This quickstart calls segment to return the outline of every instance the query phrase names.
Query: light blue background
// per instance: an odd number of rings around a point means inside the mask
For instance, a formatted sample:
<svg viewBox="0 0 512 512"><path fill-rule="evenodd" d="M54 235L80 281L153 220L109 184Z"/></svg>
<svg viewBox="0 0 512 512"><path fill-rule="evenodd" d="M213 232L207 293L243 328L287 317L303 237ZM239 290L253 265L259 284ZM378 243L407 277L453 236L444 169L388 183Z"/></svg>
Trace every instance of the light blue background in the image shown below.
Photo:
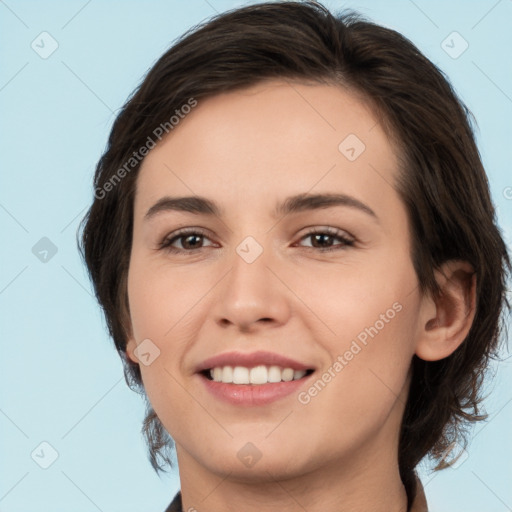
<svg viewBox="0 0 512 512"><path fill-rule="evenodd" d="M225 0L161 1L34 1L8 0L0 2L1 66L0 70L1 154L0 220L3 236L0 278L1 329L0 464L0 511L7 512L163 511L180 486L177 473L159 479L146 459L146 449L139 432L144 412L142 399L125 386L120 361L106 333L105 325L78 255L75 240L78 223L92 199L92 173L103 150L115 114L148 69L178 35L205 18L243 3ZM330 1L324 2L330 8L350 7L360 11L375 21L403 33L448 74L455 87L474 114L479 124L478 140L505 237L511 239L512 193L505 199L507 187L511 187L512 107L512 4L510 0L461 1ZM490 398L485 402L492 420L475 428L467 459L456 469L447 469L435 475L422 473L431 512L504 512L512 509L512 364L510 359L498 366L496 377L489 382ZM42 441L47 441L60 453L56 462L44 471L29 456ZM457 60L449 57L440 44L453 31L458 31L470 46ZM59 43L57 51L44 60L30 47L33 40L45 30ZM44 236L57 246L58 252L44 264L30 250Z"/></svg>

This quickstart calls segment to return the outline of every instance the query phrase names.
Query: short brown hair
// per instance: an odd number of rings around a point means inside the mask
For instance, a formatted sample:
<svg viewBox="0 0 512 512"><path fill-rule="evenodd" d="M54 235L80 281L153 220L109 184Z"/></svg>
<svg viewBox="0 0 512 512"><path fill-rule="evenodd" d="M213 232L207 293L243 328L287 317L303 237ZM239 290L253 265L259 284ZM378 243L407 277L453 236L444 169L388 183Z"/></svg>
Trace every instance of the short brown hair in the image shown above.
<svg viewBox="0 0 512 512"><path fill-rule="evenodd" d="M412 259L422 293L439 294L433 271L449 260L466 260L475 268L477 286L476 314L468 337L451 356L431 363L413 356L411 386L401 428L399 450L400 473L410 500L415 494L414 469L427 453L440 462L435 469L444 467L443 455L455 440L465 443L463 426L486 417L480 413L482 380L491 358L498 358L505 308L510 309L504 289L511 262L497 225L486 176L474 139L471 114L455 93L445 75L400 33L367 21L352 11L334 15L319 3L286 1L251 5L222 14L188 31L159 59L123 107L113 125L107 147L96 168L94 187L104 192L106 184L157 127L192 98L199 100L224 92L253 85L264 79L278 78L342 86L360 95L374 109L398 149L400 166L396 187L406 206L411 227ZM127 384L144 394L139 366L126 357L126 342L131 329L126 285L133 230L133 202L139 163L106 193L97 194L83 222L80 247L115 345L124 362ZM160 471L157 456L168 462L163 452L171 440L150 406L144 424L152 465Z"/></svg>

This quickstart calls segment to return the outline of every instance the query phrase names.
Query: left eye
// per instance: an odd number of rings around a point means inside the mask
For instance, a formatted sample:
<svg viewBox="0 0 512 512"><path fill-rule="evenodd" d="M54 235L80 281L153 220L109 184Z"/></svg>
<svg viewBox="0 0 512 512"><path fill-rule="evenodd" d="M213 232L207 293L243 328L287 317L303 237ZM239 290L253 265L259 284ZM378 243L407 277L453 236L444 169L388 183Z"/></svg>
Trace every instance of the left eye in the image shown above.
<svg viewBox="0 0 512 512"><path fill-rule="evenodd" d="M354 239L350 238L340 231L330 228L321 228L323 229L310 231L300 239L303 240L310 238L312 241L312 245L308 248L318 249L325 252L326 251L341 250L348 246L352 246L354 243ZM334 247L331 243L335 238L343 242ZM320 244L319 246L314 244Z"/></svg>

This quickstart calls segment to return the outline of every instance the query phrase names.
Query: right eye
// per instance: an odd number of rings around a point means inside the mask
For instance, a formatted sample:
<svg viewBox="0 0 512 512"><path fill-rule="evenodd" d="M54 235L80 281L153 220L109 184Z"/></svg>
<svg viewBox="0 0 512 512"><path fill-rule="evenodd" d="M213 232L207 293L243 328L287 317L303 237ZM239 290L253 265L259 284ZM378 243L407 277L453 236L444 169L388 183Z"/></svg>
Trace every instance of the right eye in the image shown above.
<svg viewBox="0 0 512 512"><path fill-rule="evenodd" d="M205 247L199 245L203 239L208 239L205 232L197 228L193 229L184 229L166 236L159 244L159 249L175 253L192 252L200 250ZM175 246L176 241L181 244L181 248Z"/></svg>

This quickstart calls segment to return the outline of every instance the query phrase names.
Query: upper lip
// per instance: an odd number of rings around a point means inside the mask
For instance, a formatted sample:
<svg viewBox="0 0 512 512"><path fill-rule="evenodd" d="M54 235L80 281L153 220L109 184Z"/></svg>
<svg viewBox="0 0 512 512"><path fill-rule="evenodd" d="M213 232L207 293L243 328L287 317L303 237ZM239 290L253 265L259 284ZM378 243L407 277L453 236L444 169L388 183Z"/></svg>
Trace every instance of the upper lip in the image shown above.
<svg viewBox="0 0 512 512"><path fill-rule="evenodd" d="M232 366L241 366L251 368L262 365L269 366L275 365L285 368L291 368L295 370L302 370L315 369L310 366L279 354L266 351L258 351L250 353L230 352L220 354L207 359L198 365L195 372L199 372L217 367Z"/></svg>

